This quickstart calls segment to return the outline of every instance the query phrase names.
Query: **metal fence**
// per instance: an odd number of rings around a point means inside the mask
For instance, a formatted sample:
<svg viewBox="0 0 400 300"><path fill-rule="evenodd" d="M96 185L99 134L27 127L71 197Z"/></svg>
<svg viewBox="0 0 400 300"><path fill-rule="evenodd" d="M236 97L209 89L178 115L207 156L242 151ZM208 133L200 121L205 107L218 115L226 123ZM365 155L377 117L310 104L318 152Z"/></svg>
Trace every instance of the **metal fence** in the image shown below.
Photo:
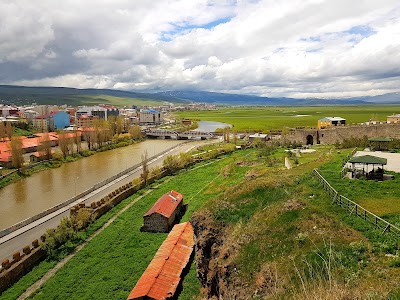
<svg viewBox="0 0 400 300"><path fill-rule="evenodd" d="M349 211L351 215L354 215L361 218L370 223L383 230L383 233L388 232L392 232L400 237L400 228L390 223L376 215L367 210L353 201L342 195L340 195L318 171L317 169L314 169L313 174L318 180L321 184L323 188L327 191L332 200L332 202Z"/></svg>

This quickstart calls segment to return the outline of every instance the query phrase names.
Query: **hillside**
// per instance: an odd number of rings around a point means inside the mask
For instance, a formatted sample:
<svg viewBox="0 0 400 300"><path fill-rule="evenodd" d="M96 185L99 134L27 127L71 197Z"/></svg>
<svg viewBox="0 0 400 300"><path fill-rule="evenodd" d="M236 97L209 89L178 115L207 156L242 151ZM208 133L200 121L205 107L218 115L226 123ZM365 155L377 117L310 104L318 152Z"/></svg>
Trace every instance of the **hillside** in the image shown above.
<svg viewBox="0 0 400 300"><path fill-rule="evenodd" d="M200 102L219 105L248 106L324 106L357 105L396 104L400 104L400 93L392 93L370 97L359 97L338 99L296 98L274 97L262 97L250 95L219 93L204 91L175 91L149 92L126 91L110 89L82 89L59 87L28 87L20 86L0 85L0 103L30 104L33 102L40 104L59 104L78 105L98 103L99 102L118 105L156 105L163 102L182 103Z"/></svg>
<svg viewBox="0 0 400 300"><path fill-rule="evenodd" d="M169 97L165 97L155 94L144 93L125 91L106 89L81 89L58 87L34 87L12 86L0 85L0 95L1 103L13 103L19 105L30 104L35 101L38 104L52 104L61 105L65 104L74 106L96 104L101 103L119 105L159 105L166 101L177 103L186 103L189 101L186 101Z"/></svg>
<svg viewBox="0 0 400 300"><path fill-rule="evenodd" d="M336 170L350 150L345 150L339 153L326 146L315 147L316 152L290 158L295 167L287 171L283 164L284 148L261 147L240 151L197 165L172 177L168 177L153 185L143 197L133 195L91 225L84 235L89 236L129 203L137 201L78 253L35 294L31 299L81 298L125 299L167 235L141 232L142 216L164 192L174 189L184 194L188 209L182 221L190 220L194 226L197 246L196 261L184 279L179 299L395 299L400 296L398 285L400 278L400 266L398 238L378 230L331 203L330 199L311 175L312 169L324 166L325 173L337 178ZM1 296L5 299L13 299L48 266L56 263L46 262L28 275ZM367 182L362 182L367 193ZM209 148L202 148L197 151L203 152ZM72 245L67 245L61 252L66 250Z"/></svg>

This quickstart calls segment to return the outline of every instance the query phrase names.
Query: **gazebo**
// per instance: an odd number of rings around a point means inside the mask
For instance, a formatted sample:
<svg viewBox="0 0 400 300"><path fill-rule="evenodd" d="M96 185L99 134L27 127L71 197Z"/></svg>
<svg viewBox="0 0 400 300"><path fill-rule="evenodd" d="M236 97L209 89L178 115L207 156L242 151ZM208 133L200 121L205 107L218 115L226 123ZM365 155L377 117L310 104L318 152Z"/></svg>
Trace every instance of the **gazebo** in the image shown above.
<svg viewBox="0 0 400 300"><path fill-rule="evenodd" d="M387 159L369 155L364 155L366 156L358 156L352 157L349 161L352 165L352 178L357 178L360 173L358 171L357 173L356 164L361 164L362 166L362 171L361 175L365 175L367 179L379 180L383 180L384 167L387 163ZM368 165L372 165L372 170L368 171ZM375 171L375 166L379 166L378 167Z"/></svg>
<svg viewBox="0 0 400 300"><path fill-rule="evenodd" d="M370 144L370 148L374 150L388 150L389 148L389 141L390 143L393 139L392 138L384 137L375 137L373 138L369 138L368 140Z"/></svg>

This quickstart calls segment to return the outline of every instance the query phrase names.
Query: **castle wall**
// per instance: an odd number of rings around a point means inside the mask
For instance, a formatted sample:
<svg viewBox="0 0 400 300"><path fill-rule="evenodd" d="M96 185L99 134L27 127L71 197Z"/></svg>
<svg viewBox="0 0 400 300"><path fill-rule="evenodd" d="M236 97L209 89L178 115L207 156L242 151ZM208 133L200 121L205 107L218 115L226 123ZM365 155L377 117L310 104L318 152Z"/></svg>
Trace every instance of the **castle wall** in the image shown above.
<svg viewBox="0 0 400 300"><path fill-rule="evenodd" d="M337 142L343 142L344 139L348 139L354 137L360 138L365 136L369 138L374 137L382 136L400 139L400 123L393 124L383 123L385 124L367 125L357 125L341 126L323 129L299 129L293 130L283 137L284 140L292 142L299 142L305 145L307 144L307 136L312 136L313 144L333 144Z"/></svg>

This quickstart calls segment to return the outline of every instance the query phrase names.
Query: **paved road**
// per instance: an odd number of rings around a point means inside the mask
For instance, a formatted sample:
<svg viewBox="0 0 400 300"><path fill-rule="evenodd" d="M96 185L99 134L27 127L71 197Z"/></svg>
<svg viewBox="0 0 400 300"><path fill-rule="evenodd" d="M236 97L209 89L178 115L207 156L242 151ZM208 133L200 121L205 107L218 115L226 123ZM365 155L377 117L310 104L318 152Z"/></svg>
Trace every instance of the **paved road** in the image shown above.
<svg viewBox="0 0 400 300"><path fill-rule="evenodd" d="M15 251L21 251L23 247L30 244L33 240L37 239L49 228L55 228L63 217L70 216L69 209L76 204L84 202L88 204L99 200L117 188L127 183L140 176L142 167L138 167L138 168L91 193L85 196L71 204L28 225L5 236L0 239L0 261L7 258L10 259ZM154 168L156 166L161 166L164 158L168 155L172 155L188 151L202 144L211 142L209 141L196 141L185 144L183 144L164 154L157 157L148 163L150 168Z"/></svg>

